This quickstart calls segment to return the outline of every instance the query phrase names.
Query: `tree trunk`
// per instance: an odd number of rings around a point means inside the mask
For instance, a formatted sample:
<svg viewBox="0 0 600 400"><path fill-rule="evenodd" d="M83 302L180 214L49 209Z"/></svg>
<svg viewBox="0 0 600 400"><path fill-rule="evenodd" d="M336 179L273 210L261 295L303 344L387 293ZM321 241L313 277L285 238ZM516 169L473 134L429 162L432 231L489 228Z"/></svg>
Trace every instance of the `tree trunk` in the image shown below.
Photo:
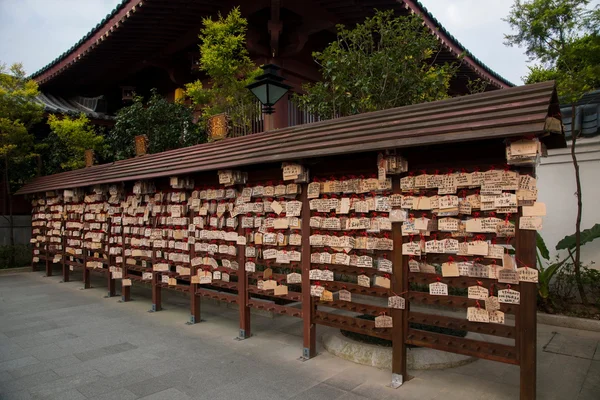
<svg viewBox="0 0 600 400"><path fill-rule="evenodd" d="M587 297L581 279L581 230L582 208L582 191L579 166L576 154L576 146L577 134L575 131L575 114L576 108L574 104L572 104L572 114L571 131L572 139L571 152L572 160L575 171L577 206L576 228L575 235L575 260L574 269L577 287L581 300L584 305L588 305Z"/></svg>
<svg viewBox="0 0 600 400"><path fill-rule="evenodd" d="M5 156L5 172L4 176L6 192L5 209L6 211L6 204L8 204L9 216L9 237L10 241L9 256L9 266L14 268L15 260L15 251L14 228L13 211L12 202L12 198L10 192L9 174L8 171L9 167L8 162L8 156Z"/></svg>

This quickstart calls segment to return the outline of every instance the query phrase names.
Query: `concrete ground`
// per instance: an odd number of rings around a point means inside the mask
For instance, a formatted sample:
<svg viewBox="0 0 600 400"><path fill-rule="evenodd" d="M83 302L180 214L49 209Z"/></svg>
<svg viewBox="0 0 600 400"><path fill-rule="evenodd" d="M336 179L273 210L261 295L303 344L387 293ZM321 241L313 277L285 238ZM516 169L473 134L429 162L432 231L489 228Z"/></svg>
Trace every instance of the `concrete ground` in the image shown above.
<svg viewBox="0 0 600 400"><path fill-rule="evenodd" d="M41 272L0 276L0 400L30 399L116 399L172 400L189 399L231 400L238 399L345 399L444 399L518 399L519 367L481 360L455 369L435 371L412 371L413 378L396 390L386 387L391 377L391 372L354 364L331 355L319 347L319 356L306 362L298 361L302 347L302 321L291 317L252 317L253 337L243 341L233 340L238 331L237 310L203 304L203 322L192 326L184 325L188 318L187 302L183 297L164 295L165 311L150 314L150 289L134 287L132 303L118 303L119 298L106 299L102 280L91 289L81 290L81 282L60 283L60 277L43 277ZM538 399L600 399L600 333L538 325ZM329 328L318 326L319 333Z"/></svg>

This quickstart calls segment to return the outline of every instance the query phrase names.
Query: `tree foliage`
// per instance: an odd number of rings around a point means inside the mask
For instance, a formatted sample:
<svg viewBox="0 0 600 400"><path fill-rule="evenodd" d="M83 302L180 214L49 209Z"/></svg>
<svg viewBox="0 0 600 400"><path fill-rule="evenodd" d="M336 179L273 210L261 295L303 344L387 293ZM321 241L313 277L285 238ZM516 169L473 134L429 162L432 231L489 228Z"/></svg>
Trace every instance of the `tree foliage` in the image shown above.
<svg viewBox="0 0 600 400"><path fill-rule="evenodd" d="M15 63L8 68L0 62L0 156L3 160L1 166L5 182L8 186L10 193L32 176L34 172L34 161L37 156L34 151L34 138L28 130L36 123L41 121L43 110L41 106L34 100L39 93L37 83L28 78L21 64Z"/></svg>
<svg viewBox="0 0 600 400"><path fill-rule="evenodd" d="M515 33L505 35L507 45L524 47L531 61L538 62L529 68L529 72L524 81L528 84L552 79L556 81L559 94L565 102L574 102L586 92L600 86L600 5L594 9L588 8L590 0L516 0L506 20Z"/></svg>
<svg viewBox="0 0 600 400"><path fill-rule="evenodd" d="M576 103L583 94L600 85L600 5L593 9L588 8L590 0L516 0L506 20L516 33L505 35L506 45L516 45L524 47L531 60L539 63L531 68L525 80L528 84L549 79L556 80L559 95L564 102L571 103L572 120L571 129L571 154L575 175L577 207L577 214L575 224L575 233L572 238L572 247L566 247L573 262L573 266L579 294L584 305L588 303L581 276L581 246L586 242L586 236L582 236L581 225L583 204L582 199L582 185L576 149L576 144L580 132L575 132ZM566 238L558 244L564 245Z"/></svg>
<svg viewBox="0 0 600 400"><path fill-rule="evenodd" d="M0 63L0 169L2 173L2 181L6 197L4 203L3 217L8 220L10 231L10 245L9 263L13 266L15 259L14 226L12 209L13 199L12 195L13 191L33 175L35 163L37 156L34 152L34 136L27 130L42 118L42 107L35 102L35 98L38 94L38 88L36 83L27 77L21 64L13 64L8 70L4 64Z"/></svg>
<svg viewBox="0 0 600 400"><path fill-rule="evenodd" d="M85 166L85 151L90 149L97 153L103 153L105 149L104 138L101 134L97 133L85 114L81 114L78 118L72 118L68 116L63 117L52 115L48 116L48 121L51 131L47 141L52 142L55 149L60 149L62 154L59 158L57 153L55 157L60 164L61 170L71 170L81 168Z"/></svg>
<svg viewBox="0 0 600 400"><path fill-rule="evenodd" d="M203 18L203 27L199 33L200 68L208 77L208 85L204 85L201 79L186 85L186 92L194 104L200 107L202 114L202 119L224 112L228 113L234 125L249 128L251 123L251 119L256 111L256 103L252 94L246 87L251 82L259 75L261 70L253 63L246 48L246 41L247 21L241 15L239 7L235 7L225 18L220 13L216 21L209 18Z"/></svg>
<svg viewBox="0 0 600 400"><path fill-rule="evenodd" d="M203 129L194 122L193 110L183 104L170 102L158 94L156 90L152 90L151 96L146 103L142 96L135 96L132 104L118 111L115 124L107 136L107 142L112 150L116 160L128 158L135 156L134 137L140 135L147 135L149 142L149 153L155 153L196 144L206 141Z"/></svg>
<svg viewBox="0 0 600 400"><path fill-rule="evenodd" d="M319 66L322 76L322 81L304 86L306 94L296 97L300 103L322 118L330 118L437 100L448 97L449 82L456 72L457 66L448 64L440 65L433 62L440 47L436 39L423 24L422 19L415 15L395 17L393 11L378 12L350 30L338 24L337 40L329 44L325 50L313 53L314 60Z"/></svg>

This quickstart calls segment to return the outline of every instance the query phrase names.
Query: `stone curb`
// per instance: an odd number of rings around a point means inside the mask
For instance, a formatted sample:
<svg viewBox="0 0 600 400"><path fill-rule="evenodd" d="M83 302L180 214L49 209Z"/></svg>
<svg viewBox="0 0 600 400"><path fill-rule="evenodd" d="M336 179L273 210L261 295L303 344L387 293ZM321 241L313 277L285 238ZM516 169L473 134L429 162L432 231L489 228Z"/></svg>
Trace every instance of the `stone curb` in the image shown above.
<svg viewBox="0 0 600 400"><path fill-rule="evenodd" d="M0 275L8 275L12 274L21 273L32 272L32 271L31 267L21 267L17 268L14 268L0 269Z"/></svg>
<svg viewBox="0 0 600 400"><path fill-rule="evenodd" d="M596 332L600 332L600 320L587 319L567 316L542 313L537 313L537 320L538 324L542 324L575 329L592 331Z"/></svg>
<svg viewBox="0 0 600 400"><path fill-rule="evenodd" d="M336 356L352 362L364 365L371 366L381 369L391 370L392 366L392 349L389 347L385 347L357 342L344 336L338 331L330 331L324 333L321 340L325 349L332 354ZM425 348L410 348L407 353L407 367L411 370L432 370L456 367L470 363L478 359L477 358Z"/></svg>

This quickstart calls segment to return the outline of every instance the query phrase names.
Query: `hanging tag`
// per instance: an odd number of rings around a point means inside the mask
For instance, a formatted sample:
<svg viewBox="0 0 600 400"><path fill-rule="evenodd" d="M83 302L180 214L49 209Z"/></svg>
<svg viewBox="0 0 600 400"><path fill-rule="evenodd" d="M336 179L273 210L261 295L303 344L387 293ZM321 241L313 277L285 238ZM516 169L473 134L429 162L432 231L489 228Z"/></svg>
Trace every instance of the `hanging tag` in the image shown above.
<svg viewBox="0 0 600 400"><path fill-rule="evenodd" d="M485 287L481 286L471 286L469 287L468 288L468 298L471 299L481 300L485 300L489 297L488 292L488 291Z"/></svg>
<svg viewBox="0 0 600 400"><path fill-rule="evenodd" d="M398 309L405 309L405 300L403 297L397 296L392 296L388 298L388 306L389 308Z"/></svg>
<svg viewBox="0 0 600 400"><path fill-rule="evenodd" d="M493 296L489 296L489 297L485 299L485 307L487 311L496 311L500 309L500 304L498 298L498 297Z"/></svg>
<svg viewBox="0 0 600 400"><path fill-rule="evenodd" d="M125 287L132 286L132 282L131 279L123 279L122 282L122 286Z"/></svg>
<svg viewBox="0 0 600 400"><path fill-rule="evenodd" d="M485 323L489 323L489 315L488 311L482 308L476 307L468 307L467 312L467 317L468 321L475 322Z"/></svg>
<svg viewBox="0 0 600 400"><path fill-rule="evenodd" d="M374 286L382 287L385 288L389 289L391 284L391 282L389 278L380 276L376 276L374 280Z"/></svg>
<svg viewBox="0 0 600 400"><path fill-rule="evenodd" d="M359 286L368 287L370 287L370 279L368 276L364 275L359 275L357 278L357 282Z"/></svg>
<svg viewBox="0 0 600 400"><path fill-rule="evenodd" d="M288 295L288 286L286 285L278 285L274 290L274 295L277 296L283 296Z"/></svg>
<svg viewBox="0 0 600 400"><path fill-rule="evenodd" d="M150 272L146 272L142 273L142 279L145 280L152 280L152 275L154 275Z"/></svg>
<svg viewBox="0 0 600 400"><path fill-rule="evenodd" d="M440 282L436 282L429 284L429 294L432 295L436 295L447 296L448 294L448 285L444 283Z"/></svg>
<svg viewBox="0 0 600 400"><path fill-rule="evenodd" d="M263 272L263 279L267 279L272 277L273 275L273 270L271 268L267 267Z"/></svg>
<svg viewBox="0 0 600 400"><path fill-rule="evenodd" d="M442 264L442 276L445 277L456 277L460 276L458 266L458 264L452 261L448 262L446 262Z"/></svg>
<svg viewBox="0 0 600 400"><path fill-rule="evenodd" d="M302 282L302 278L301 274L297 273L291 273L287 275L287 283L290 284L299 284Z"/></svg>
<svg viewBox="0 0 600 400"><path fill-rule="evenodd" d="M277 286L277 282L274 280L272 279L268 279L270 280L265 280L263 284L263 290L274 290Z"/></svg>
<svg viewBox="0 0 600 400"><path fill-rule="evenodd" d="M310 290L311 296L316 297L321 297L322 294L324 290L324 287L317 285L311 285L311 289Z"/></svg>
<svg viewBox="0 0 600 400"><path fill-rule="evenodd" d="M343 289L338 292L340 301L344 301L351 302L352 300L352 293L347 290Z"/></svg>
<svg viewBox="0 0 600 400"><path fill-rule="evenodd" d="M419 263L419 262L414 259L410 259L408 262L409 270L411 272L420 272Z"/></svg>
<svg viewBox="0 0 600 400"><path fill-rule="evenodd" d="M384 315L375 318L375 327L378 328L392 328L393 324L393 322L392 317Z"/></svg>
<svg viewBox="0 0 600 400"><path fill-rule="evenodd" d="M331 291L327 290L323 290L321 294L320 299L321 301L332 302L333 300L333 294Z"/></svg>
<svg viewBox="0 0 600 400"><path fill-rule="evenodd" d="M519 276L517 272L517 271L509 269L502 269L498 271L498 282L500 283L513 284L515 285L519 283Z"/></svg>
<svg viewBox="0 0 600 400"><path fill-rule="evenodd" d="M503 312L496 310L494 311L489 311L489 321L490 323L503 324L505 323L505 316Z"/></svg>
<svg viewBox="0 0 600 400"><path fill-rule="evenodd" d="M520 292L510 289L503 289L498 291L498 300L500 303L519 304L520 302Z"/></svg>
<svg viewBox="0 0 600 400"><path fill-rule="evenodd" d="M200 277L196 275L192 276L191 277L191 283L194 284L199 284L200 282Z"/></svg>
<svg viewBox="0 0 600 400"><path fill-rule="evenodd" d="M538 277L539 273L537 269L535 268L522 267L517 269L517 272L519 277L519 281L522 282L538 283Z"/></svg>

